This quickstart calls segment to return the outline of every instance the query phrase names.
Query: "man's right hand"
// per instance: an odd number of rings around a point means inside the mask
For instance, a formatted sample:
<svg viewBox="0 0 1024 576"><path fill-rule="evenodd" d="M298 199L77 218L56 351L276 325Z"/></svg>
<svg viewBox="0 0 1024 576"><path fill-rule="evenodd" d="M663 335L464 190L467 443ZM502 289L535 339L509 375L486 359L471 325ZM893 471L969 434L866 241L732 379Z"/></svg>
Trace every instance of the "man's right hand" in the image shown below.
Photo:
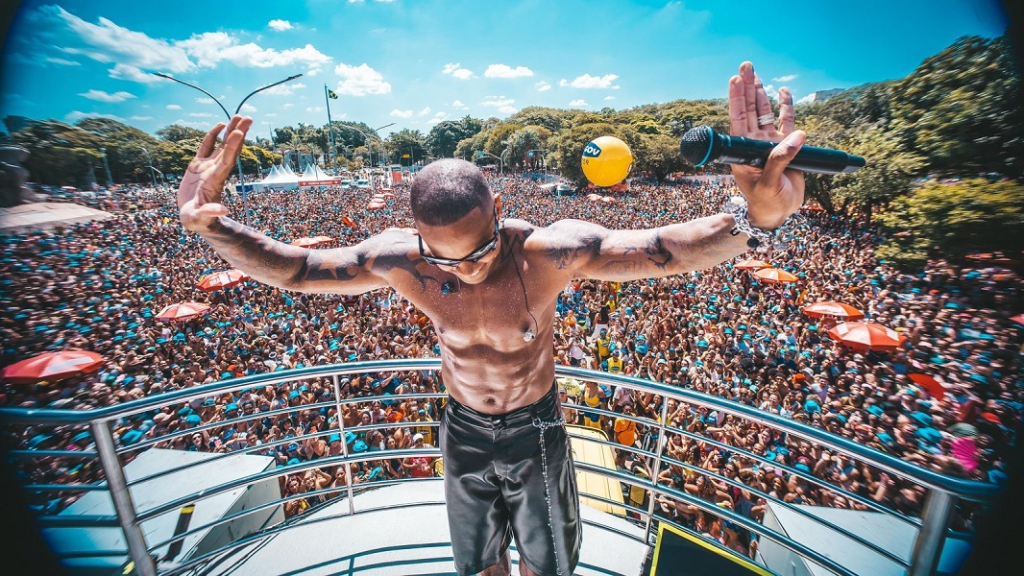
<svg viewBox="0 0 1024 576"><path fill-rule="evenodd" d="M181 182L178 193L178 204L180 211L180 219L184 228L197 232L209 229L218 217L227 215L228 211L220 202L223 187L231 171L234 167L247 131L252 123L252 118L235 115L227 126L225 138L221 146L217 146L217 136L224 127L224 123L219 123L207 133L195 157L190 163Z"/></svg>

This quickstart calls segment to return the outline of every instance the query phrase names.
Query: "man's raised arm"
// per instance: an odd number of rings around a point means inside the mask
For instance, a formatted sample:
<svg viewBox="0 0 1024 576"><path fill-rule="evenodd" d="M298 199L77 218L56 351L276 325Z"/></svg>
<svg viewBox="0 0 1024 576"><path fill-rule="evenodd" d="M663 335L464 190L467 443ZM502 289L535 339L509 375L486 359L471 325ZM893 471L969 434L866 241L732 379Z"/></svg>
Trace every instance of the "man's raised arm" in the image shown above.
<svg viewBox="0 0 1024 576"><path fill-rule="evenodd" d="M226 260L258 281L280 288L299 291L357 294L387 285L383 277L372 270L382 251L395 244L378 235L355 246L332 250L314 251L278 242L227 217L227 209L220 202L222 190L238 155L246 133L252 122L251 118L235 116L228 125L222 146L216 146L217 136L225 125L221 122L208 132L181 182L177 197L183 227L199 233Z"/></svg>
<svg viewBox="0 0 1024 576"><path fill-rule="evenodd" d="M549 227L545 239L545 248L556 267L595 279L621 281L670 275L709 268L747 251L748 234L741 232L733 233L737 223L732 214L718 214L713 216L648 230L609 230L597 225L573 220L558 222ZM734 178L747 203L747 219L750 226L766 231L775 230L802 205L804 194L804 180L802 172L786 169L804 142L805 133L794 129L795 114L792 96L787 88L780 88L778 130L769 99L750 62L744 62L729 83L729 109L732 135L778 143L771 153L763 169L741 165L732 165Z"/></svg>

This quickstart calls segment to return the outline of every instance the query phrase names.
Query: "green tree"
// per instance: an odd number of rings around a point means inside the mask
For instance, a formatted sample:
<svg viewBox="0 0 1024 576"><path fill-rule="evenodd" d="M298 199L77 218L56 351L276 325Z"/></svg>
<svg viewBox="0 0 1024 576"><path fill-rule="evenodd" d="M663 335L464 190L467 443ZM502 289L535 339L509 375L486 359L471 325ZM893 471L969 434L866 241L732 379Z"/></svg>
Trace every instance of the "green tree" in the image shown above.
<svg viewBox="0 0 1024 576"><path fill-rule="evenodd" d="M391 158L401 159L401 165L411 165L427 158L426 137L418 130L411 130L406 128L400 131L391 133L385 143L386 147ZM404 157L405 154L409 154L408 158Z"/></svg>
<svg viewBox="0 0 1024 576"><path fill-rule="evenodd" d="M951 184L929 181L912 193L894 200L888 210L879 213L878 220L894 237L878 249L879 257L910 266L923 264L927 259L939 257L957 262L969 253L1000 251L1019 255L1024 248L1024 185L1010 180L991 182L985 179L971 179Z"/></svg>
<svg viewBox="0 0 1024 576"><path fill-rule="evenodd" d="M925 165L924 157L905 149L895 135L880 126L875 126L854 133L843 148L853 154L863 156L866 160L866 165L853 173L837 175L833 180L832 197L841 201L845 205L854 205L863 211L870 220L874 208L910 191L915 175L920 173Z"/></svg>
<svg viewBox="0 0 1024 576"><path fill-rule="evenodd" d="M172 142L178 142L184 140L197 138L201 139L205 136L205 132L195 128L183 126L176 124L172 124L158 130L155 134L161 139Z"/></svg>
<svg viewBox="0 0 1024 576"><path fill-rule="evenodd" d="M938 175L980 174L993 172L1013 177L1024 176L1024 107L1020 106L1024 96L1006 37L990 39L965 36L940 53L925 60L916 70L894 85L893 92L899 96L892 101L892 127L902 138L904 146L925 156L930 173Z"/></svg>
<svg viewBox="0 0 1024 576"><path fill-rule="evenodd" d="M38 183L50 185L72 185L80 187L86 187L98 181L105 182L104 177L96 178L95 169L102 169L102 157L99 151L102 144L95 134L61 122L51 120L45 121L29 120L22 124L21 129L11 134L12 141L30 151L24 166L30 173L30 180Z"/></svg>

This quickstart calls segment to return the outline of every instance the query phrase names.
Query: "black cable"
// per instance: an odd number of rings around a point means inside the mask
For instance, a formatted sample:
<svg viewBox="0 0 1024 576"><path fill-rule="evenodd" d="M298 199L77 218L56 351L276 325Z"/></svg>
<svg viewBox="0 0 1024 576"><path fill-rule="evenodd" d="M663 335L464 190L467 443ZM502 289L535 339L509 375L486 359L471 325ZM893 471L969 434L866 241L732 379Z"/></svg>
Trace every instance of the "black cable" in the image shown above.
<svg viewBox="0 0 1024 576"><path fill-rule="evenodd" d="M528 342L533 340L539 333L539 325L536 319L530 310L529 303L524 281L523 281L514 250L510 246L511 255L513 259L513 263L519 279L523 294L526 307L526 311L533 321L534 327L534 332L527 331L523 339Z"/></svg>

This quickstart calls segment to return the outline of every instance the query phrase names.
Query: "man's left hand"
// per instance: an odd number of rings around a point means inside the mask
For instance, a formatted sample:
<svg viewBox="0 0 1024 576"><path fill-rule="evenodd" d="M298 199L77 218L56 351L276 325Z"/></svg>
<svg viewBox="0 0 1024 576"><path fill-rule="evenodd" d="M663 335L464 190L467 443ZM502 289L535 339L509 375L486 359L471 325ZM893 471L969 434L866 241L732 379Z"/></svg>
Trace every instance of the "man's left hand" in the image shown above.
<svg viewBox="0 0 1024 576"><path fill-rule="evenodd" d="M797 211L803 202L805 182L802 171L785 169L802 146L806 136L803 131L794 130L795 113L791 94L785 86L779 90L780 115L776 126L770 101L750 61L740 65L739 75L731 77L729 86L730 135L779 143L770 155L763 169L744 165L732 165L733 175L748 204L748 218L752 226L770 230L781 226L787 217ZM772 115L772 121L761 124L759 118Z"/></svg>

